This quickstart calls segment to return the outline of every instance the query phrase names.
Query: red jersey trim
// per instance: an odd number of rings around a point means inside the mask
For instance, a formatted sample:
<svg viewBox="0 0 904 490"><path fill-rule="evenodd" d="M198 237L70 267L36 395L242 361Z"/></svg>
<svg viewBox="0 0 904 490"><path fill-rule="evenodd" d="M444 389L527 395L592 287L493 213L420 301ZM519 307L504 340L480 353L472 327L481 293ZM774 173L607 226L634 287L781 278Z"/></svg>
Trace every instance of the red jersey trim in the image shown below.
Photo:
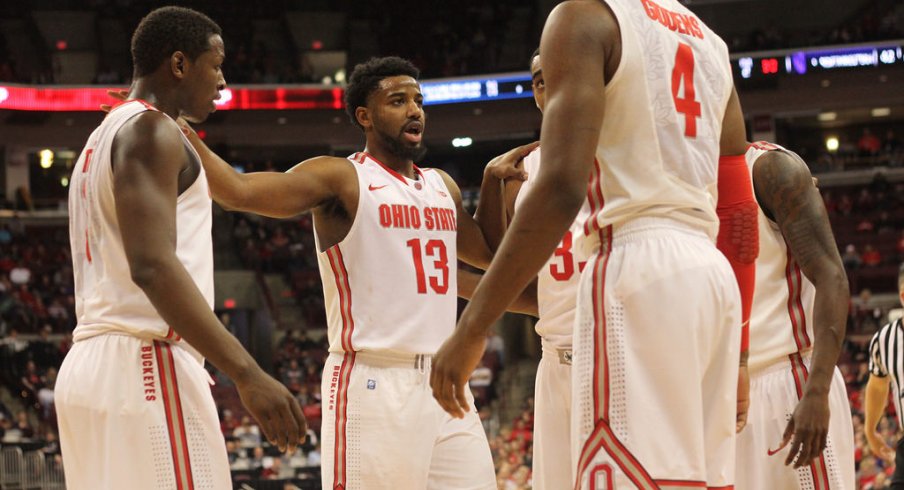
<svg viewBox="0 0 904 490"><path fill-rule="evenodd" d="M354 328L354 319L352 313L352 296L347 271L341 251L338 244L327 250L327 254L334 276L336 287L339 297L339 306L343 325L341 335L341 346L345 352L354 352L352 340Z"/></svg>
<svg viewBox="0 0 904 490"><path fill-rule="evenodd" d="M788 287L788 313L792 325L793 335L799 353L813 345L807 331L807 323L806 314L802 304L801 296L803 285L803 278L799 267L792 255L790 250L787 251L786 274L786 279Z"/></svg>
<svg viewBox="0 0 904 490"><path fill-rule="evenodd" d="M369 158L380 166L391 175L398 180L406 185L409 185L407 179L396 171L386 165L377 159L372 155L366 152L362 152L362 154ZM413 164L414 172L421 176L422 180L424 179L424 175L420 168Z"/></svg>

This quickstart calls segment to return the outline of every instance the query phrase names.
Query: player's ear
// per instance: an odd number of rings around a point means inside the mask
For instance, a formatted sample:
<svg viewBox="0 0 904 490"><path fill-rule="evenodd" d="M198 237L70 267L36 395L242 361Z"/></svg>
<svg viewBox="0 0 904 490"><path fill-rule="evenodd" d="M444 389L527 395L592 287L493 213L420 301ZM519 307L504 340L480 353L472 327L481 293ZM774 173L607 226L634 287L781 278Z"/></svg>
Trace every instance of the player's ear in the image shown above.
<svg viewBox="0 0 904 490"><path fill-rule="evenodd" d="M372 127L372 123L371 116L367 107L358 106L355 111L355 117L358 122L364 129L368 129Z"/></svg>
<svg viewBox="0 0 904 490"><path fill-rule="evenodd" d="M186 57L182 51L176 51L171 55L170 60L170 68L172 73L176 78L180 79L185 76L186 62Z"/></svg>

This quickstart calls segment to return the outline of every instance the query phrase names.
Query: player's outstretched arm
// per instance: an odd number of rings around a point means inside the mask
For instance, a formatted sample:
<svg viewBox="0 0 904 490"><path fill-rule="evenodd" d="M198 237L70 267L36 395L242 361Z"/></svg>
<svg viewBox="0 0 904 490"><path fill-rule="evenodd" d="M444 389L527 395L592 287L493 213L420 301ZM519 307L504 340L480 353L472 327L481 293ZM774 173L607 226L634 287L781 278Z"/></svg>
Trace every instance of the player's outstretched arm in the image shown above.
<svg viewBox="0 0 904 490"><path fill-rule="evenodd" d="M510 188L509 181L520 183L524 181L527 177L523 167L523 159L539 146L539 142L535 142L517 147L492 159L485 168L477 207L474 217L492 252L498 250L508 224L508 204L514 200L514 195L506 194Z"/></svg>
<svg viewBox="0 0 904 490"><path fill-rule="evenodd" d="M821 454L826 445L829 422L829 392L837 361L844 339L849 300L848 282L822 199L805 162L792 153L777 150L768 152L759 157L753 168L753 183L760 203L772 216L778 225L791 253L805 276L813 283L816 292L812 323L815 337L809 374L802 398L786 430L786 440L795 434L787 464L797 455L795 467L805 466Z"/></svg>
<svg viewBox="0 0 904 490"><path fill-rule="evenodd" d="M245 405L258 421L270 441L285 450L304 440L306 422L298 404L284 386L266 374L235 338L220 323L176 255L176 207L179 175L189 163L178 128L164 115L156 112L146 112L134 118L121 129L114 140L113 170L116 211L132 279L145 293L164 321L216 366L234 380Z"/></svg>
<svg viewBox="0 0 904 490"><path fill-rule="evenodd" d="M188 125L183 125L183 130L201 158L206 172L213 199L220 205L229 210L250 212L274 218L285 218L295 216L336 198L357 201L358 184L356 174L351 163L347 159L331 157L316 157L301 163L284 173L268 172L240 173L211 150Z"/></svg>
<svg viewBox="0 0 904 490"><path fill-rule="evenodd" d="M534 277L552 253L578 212L584 200L605 107L606 62L612 55L611 47L617 43L618 27L613 15L601 2L570 1L558 5L548 17L542 37L541 52L568 54L544 59L544 73L547 86L547 100L541 138L545 161L534 182L534 186L516 214L496 256L461 318L454 334L444 344L435 357L431 378L433 395L444 409L455 417L462 417L469 408L463 389L483 353L488 328Z"/></svg>

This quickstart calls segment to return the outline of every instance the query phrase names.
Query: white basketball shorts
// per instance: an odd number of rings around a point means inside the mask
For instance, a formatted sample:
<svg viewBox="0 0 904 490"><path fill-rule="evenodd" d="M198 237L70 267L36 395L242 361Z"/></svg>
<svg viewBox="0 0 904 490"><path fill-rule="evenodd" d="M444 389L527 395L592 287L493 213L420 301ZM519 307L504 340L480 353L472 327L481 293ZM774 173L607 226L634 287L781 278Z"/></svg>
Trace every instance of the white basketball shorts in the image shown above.
<svg viewBox="0 0 904 490"><path fill-rule="evenodd" d="M152 490L227 489L232 485L224 441L210 387L210 378L200 362L178 344L147 340L121 334L105 334L76 342L66 357L60 370L55 391L60 440L67 488L101 490Z"/></svg>
<svg viewBox="0 0 904 490"><path fill-rule="evenodd" d="M342 354L331 353L326 361L322 383L323 413L321 437L322 449L322 489L330 490L494 490L496 486L494 467L487 439L476 411L471 393L467 392L472 410L462 419L451 418L433 398L430 386L430 356L403 356L390 358L359 352Z"/></svg>
<svg viewBox="0 0 904 490"><path fill-rule="evenodd" d="M724 488L734 483L736 389L740 347L740 295L730 265L706 234L682 223L664 218L639 218L619 228L613 236L610 228L602 230L602 249L585 267L579 291L573 372L574 398L572 431L577 489L651 489Z"/></svg>
<svg viewBox="0 0 904 490"><path fill-rule="evenodd" d="M803 381L807 376L810 358L795 354L751 375L751 402L746 428L738 435L737 450L736 490L769 490L776 489L799 490L856 490L853 429L851 413L844 381L839 370L835 369L829 394L830 423L826 449L821 456L808 466L797 470L784 464L790 450L790 445L777 452L786 427L803 392Z"/></svg>

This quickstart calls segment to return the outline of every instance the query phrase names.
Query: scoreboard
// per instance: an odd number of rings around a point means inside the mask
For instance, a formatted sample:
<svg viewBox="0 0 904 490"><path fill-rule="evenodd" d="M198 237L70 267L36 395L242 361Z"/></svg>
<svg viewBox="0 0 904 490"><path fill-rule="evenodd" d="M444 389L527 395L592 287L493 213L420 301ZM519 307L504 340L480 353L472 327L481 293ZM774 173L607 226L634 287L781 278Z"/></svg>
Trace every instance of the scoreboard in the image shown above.
<svg viewBox="0 0 904 490"><path fill-rule="evenodd" d="M783 76L800 76L832 71L875 68L885 66L904 65L904 41L890 41L886 43L853 45L833 47L822 47L798 50L786 50L732 55L732 67L736 81L742 84L746 81L753 82L763 82Z"/></svg>

